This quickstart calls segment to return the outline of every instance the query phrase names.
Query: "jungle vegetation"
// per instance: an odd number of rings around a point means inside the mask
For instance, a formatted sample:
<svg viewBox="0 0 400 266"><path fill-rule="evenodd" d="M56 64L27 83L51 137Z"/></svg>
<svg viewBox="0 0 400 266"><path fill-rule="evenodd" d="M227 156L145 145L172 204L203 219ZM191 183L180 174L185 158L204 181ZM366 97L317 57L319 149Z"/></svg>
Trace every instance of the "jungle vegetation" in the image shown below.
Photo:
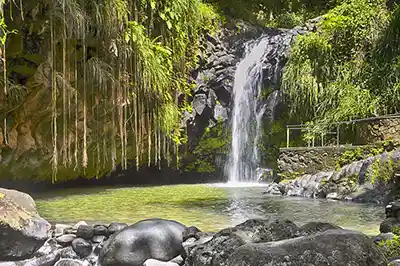
<svg viewBox="0 0 400 266"><path fill-rule="evenodd" d="M179 148L186 140L184 129L180 128L181 113L188 105L187 100L194 85L189 75L196 66L202 35L217 33L223 22L232 18L245 20L265 26L291 28L306 23L309 19L322 16L316 31L299 37L294 41L283 77L282 88L285 92L290 121L317 124L316 131L328 130L330 124L336 121L397 112L400 107L400 74L399 47L400 11L394 4L382 0L159 0L0 0L0 55L1 61L0 90L0 156L5 157L10 149L15 149L15 130L21 135L35 134L35 141L41 143L40 149L35 150L35 155L45 158L43 163L35 162L40 176L54 180L71 178L70 169L75 169L75 176L99 177L119 166L125 169L129 166L139 168L143 166L162 167L163 164L179 166ZM1 166L11 172L19 172L20 168L10 168L7 159ZM9 160L22 160L17 152ZM50 162L51 168L42 167Z"/></svg>

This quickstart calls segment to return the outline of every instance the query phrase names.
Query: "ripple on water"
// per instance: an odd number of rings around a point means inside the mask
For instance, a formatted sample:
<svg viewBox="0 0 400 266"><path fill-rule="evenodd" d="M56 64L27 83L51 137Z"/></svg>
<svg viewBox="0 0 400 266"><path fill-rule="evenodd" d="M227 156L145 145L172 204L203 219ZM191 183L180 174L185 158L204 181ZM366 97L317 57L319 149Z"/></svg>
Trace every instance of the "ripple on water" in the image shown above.
<svg viewBox="0 0 400 266"><path fill-rule="evenodd" d="M277 197L262 195L264 189L262 184L244 184L240 186L229 184L211 184L207 185L181 185L167 186L119 188L115 187L105 187L70 189L37 195L35 197L39 211L43 217L52 222L71 223L83 220L93 223L97 222L110 223L114 221L133 223L143 219L156 217L177 220L188 225L195 225L203 230L214 231L237 224L251 218L282 218L291 220L300 225L312 221L319 221L330 222L346 228L361 231L370 235L378 233L379 224L384 218L384 208L379 206L323 200L318 200L299 198Z"/></svg>

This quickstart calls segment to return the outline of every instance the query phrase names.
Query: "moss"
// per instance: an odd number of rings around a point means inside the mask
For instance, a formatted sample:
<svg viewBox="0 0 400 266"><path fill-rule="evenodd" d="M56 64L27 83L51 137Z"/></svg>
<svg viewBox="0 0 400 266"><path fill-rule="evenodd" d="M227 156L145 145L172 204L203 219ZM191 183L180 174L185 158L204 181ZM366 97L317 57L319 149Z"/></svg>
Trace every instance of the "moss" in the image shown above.
<svg viewBox="0 0 400 266"><path fill-rule="evenodd" d="M394 235L393 239L383 241L378 244L378 245L382 251L385 256L385 257L389 258L393 257L398 256L400 255L400 240L398 235Z"/></svg>
<svg viewBox="0 0 400 266"><path fill-rule="evenodd" d="M372 145L368 145L360 147L354 148L356 149L349 148L338 158L336 162L336 166L337 170L344 166L353 162L361 160L366 159L369 157L375 156L381 154L385 152L391 151L394 147L398 146L398 144L390 140L387 141L379 142L378 142Z"/></svg>
<svg viewBox="0 0 400 266"><path fill-rule="evenodd" d="M5 196L5 194L1 193L0 194L0 199L3 199Z"/></svg>
<svg viewBox="0 0 400 266"><path fill-rule="evenodd" d="M214 158L216 154L228 154L228 149L231 139L229 132L224 128L224 124L220 121L215 127L211 128L207 128L193 152L195 159L186 164L185 171L195 171L201 173L210 173L215 172L216 168L214 162Z"/></svg>
<svg viewBox="0 0 400 266"><path fill-rule="evenodd" d="M369 166L368 170L368 174L367 176L372 185L373 184L380 183L387 184L392 181L395 174L400 168L400 164L392 159L389 154L390 158L387 159L383 161L379 159L377 159Z"/></svg>

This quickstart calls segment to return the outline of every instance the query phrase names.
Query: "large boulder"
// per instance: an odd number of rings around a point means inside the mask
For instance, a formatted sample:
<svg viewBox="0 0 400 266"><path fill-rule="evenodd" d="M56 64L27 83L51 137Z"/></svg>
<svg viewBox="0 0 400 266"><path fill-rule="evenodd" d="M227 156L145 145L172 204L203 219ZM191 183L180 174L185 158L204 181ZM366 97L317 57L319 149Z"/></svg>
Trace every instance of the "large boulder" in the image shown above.
<svg viewBox="0 0 400 266"><path fill-rule="evenodd" d="M303 265L334 266L350 265L353 266L387 266L386 259L377 246L364 234L357 232L345 230L329 230L322 233L310 236L268 243L252 243L239 247L230 257L227 265L234 266L250 265L255 266L292 266Z"/></svg>
<svg viewBox="0 0 400 266"><path fill-rule="evenodd" d="M225 229L215 234L211 240L203 244L198 245L192 248L187 250L188 256L185 265L198 266L230 266L228 259L233 252L241 246L250 243L257 243L282 240L299 236L299 228L292 222L288 220L266 220L252 219L234 227Z"/></svg>
<svg viewBox="0 0 400 266"><path fill-rule="evenodd" d="M105 243L100 252L99 260L100 266L142 266L145 261L149 259L154 259L162 261L168 261L180 255L184 255L184 250L182 245L183 241L183 235L187 227L176 221L160 219L149 219L137 223L127 227L111 236Z"/></svg>
<svg viewBox="0 0 400 266"><path fill-rule="evenodd" d="M40 248L49 237L51 226L47 221L40 217L36 209L35 201L27 194L14 190L9 190L0 188L0 261L13 260L19 260L29 258L36 250Z"/></svg>

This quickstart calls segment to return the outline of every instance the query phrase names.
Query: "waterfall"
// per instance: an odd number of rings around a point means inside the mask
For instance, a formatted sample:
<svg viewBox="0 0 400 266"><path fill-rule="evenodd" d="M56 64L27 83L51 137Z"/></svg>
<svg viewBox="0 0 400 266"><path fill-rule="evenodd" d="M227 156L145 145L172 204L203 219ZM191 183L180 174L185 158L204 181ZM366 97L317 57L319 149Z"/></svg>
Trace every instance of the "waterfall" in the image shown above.
<svg viewBox="0 0 400 266"><path fill-rule="evenodd" d="M227 167L229 183L248 182L257 182L258 178L256 171L259 161L257 143L259 139L262 127L262 119L267 106L260 101L263 77L263 62L270 49L269 37L263 37L255 42L253 41L246 44L246 50L244 59L239 63L235 73L233 93L232 130L232 142L230 158Z"/></svg>

